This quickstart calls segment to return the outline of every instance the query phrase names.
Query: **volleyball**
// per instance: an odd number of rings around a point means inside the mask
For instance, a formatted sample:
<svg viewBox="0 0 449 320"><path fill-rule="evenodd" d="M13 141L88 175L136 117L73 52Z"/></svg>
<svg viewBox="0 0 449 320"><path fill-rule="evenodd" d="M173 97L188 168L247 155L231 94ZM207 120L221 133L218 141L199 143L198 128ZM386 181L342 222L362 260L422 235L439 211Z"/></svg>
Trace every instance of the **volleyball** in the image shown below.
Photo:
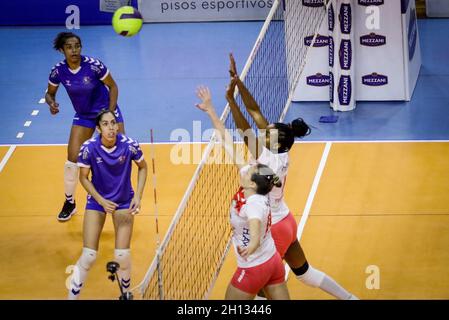
<svg viewBox="0 0 449 320"><path fill-rule="evenodd" d="M118 35L129 37L133 36L139 32L142 26L143 22L142 16L139 11L135 8L131 6L123 6L115 11L112 20L112 24L115 31Z"/></svg>

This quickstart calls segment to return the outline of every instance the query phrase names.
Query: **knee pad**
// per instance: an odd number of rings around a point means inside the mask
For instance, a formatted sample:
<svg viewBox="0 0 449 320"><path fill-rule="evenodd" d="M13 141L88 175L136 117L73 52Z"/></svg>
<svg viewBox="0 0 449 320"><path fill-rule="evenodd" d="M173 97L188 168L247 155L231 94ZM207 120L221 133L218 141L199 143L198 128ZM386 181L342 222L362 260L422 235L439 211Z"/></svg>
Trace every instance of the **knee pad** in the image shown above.
<svg viewBox="0 0 449 320"><path fill-rule="evenodd" d="M326 275L322 272L313 268L310 264L307 270L304 274L297 276L297 278L305 284L307 285L315 288L320 286L325 276Z"/></svg>
<svg viewBox="0 0 449 320"><path fill-rule="evenodd" d="M130 268L131 262L131 258L130 249L115 249L114 254L116 262L119 263L120 267L121 270L125 270Z"/></svg>
<svg viewBox="0 0 449 320"><path fill-rule="evenodd" d="M94 250L89 248L83 248L82 254L78 261L79 266L85 270L88 271L92 266L96 260L97 255L97 251Z"/></svg>

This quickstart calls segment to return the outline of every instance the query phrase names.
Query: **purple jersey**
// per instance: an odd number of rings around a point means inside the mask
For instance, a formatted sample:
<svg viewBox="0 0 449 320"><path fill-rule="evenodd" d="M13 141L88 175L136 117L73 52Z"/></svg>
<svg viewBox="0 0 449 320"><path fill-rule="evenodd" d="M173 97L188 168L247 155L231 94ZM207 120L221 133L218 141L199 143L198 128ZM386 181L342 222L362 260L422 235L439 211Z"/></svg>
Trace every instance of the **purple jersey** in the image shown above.
<svg viewBox="0 0 449 320"><path fill-rule="evenodd" d="M100 135L86 141L82 146L78 158L78 166L83 167L90 168L92 172L92 176L91 180L95 188L102 197L118 204L126 202L132 198L134 194L131 184L131 174L132 160L139 162L143 160L143 154L138 142L121 134L118 134L116 145L109 149L102 145Z"/></svg>
<svg viewBox="0 0 449 320"><path fill-rule="evenodd" d="M95 118L99 111L109 107L109 91L107 87L102 81L108 76L109 72L108 68L99 60L85 56L81 56L81 62L80 67L76 70L71 70L65 60L60 62L53 67L49 77L49 83L54 86L59 86L60 82L65 87L75 110L80 115L87 118Z"/></svg>

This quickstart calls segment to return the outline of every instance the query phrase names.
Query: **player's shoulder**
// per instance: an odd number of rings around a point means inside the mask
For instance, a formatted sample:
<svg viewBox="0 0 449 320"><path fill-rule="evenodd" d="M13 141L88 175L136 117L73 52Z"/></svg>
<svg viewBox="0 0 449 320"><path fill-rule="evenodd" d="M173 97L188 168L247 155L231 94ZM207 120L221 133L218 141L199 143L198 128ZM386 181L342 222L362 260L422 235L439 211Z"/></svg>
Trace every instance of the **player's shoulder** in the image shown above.
<svg viewBox="0 0 449 320"><path fill-rule="evenodd" d="M82 150L85 149L93 149L98 142L99 141L98 137L95 136L90 139L87 140L82 144L80 149Z"/></svg>
<svg viewBox="0 0 449 320"><path fill-rule="evenodd" d="M106 68L102 61L96 58L88 56L81 56L81 61L82 65L88 66L91 69L98 72Z"/></svg>
<svg viewBox="0 0 449 320"><path fill-rule="evenodd" d="M62 69L67 67L65 60L62 60L54 65L51 69L50 74L51 77L54 78L58 75L59 75Z"/></svg>
<svg viewBox="0 0 449 320"><path fill-rule="evenodd" d="M138 146L139 144L137 140L132 138L132 137L127 136L121 133L118 133L117 136L117 140L122 144L124 144Z"/></svg>
<svg viewBox="0 0 449 320"><path fill-rule="evenodd" d="M60 70L62 68L67 66L65 60L62 60L60 61L53 66L51 70L52 70L52 71L56 69Z"/></svg>
<svg viewBox="0 0 449 320"><path fill-rule="evenodd" d="M127 149L133 154L137 154L141 149L138 141L130 137L126 136L122 134L118 134L117 136L117 140L120 145L120 148Z"/></svg>
<svg viewBox="0 0 449 320"><path fill-rule="evenodd" d="M267 202L267 197L264 195L258 194L254 194L247 198L247 204L252 205L260 206L262 207L266 206Z"/></svg>

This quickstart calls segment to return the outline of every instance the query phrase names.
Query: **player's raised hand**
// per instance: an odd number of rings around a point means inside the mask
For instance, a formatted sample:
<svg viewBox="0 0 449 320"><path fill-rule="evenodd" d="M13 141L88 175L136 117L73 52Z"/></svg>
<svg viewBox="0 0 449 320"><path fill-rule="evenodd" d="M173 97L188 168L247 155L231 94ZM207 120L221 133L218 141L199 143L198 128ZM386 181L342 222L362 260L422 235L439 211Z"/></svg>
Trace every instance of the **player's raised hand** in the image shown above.
<svg viewBox="0 0 449 320"><path fill-rule="evenodd" d="M209 88L205 86L199 86L196 91L196 93L198 97L202 102L196 104L196 107L205 112L208 112L213 110L214 109L211 98L211 94Z"/></svg>
<svg viewBox="0 0 449 320"><path fill-rule="evenodd" d="M226 96L227 101L233 101L234 99L235 88L237 84L238 78L236 77L232 77L230 82L227 88L225 98Z"/></svg>
<svg viewBox="0 0 449 320"><path fill-rule="evenodd" d="M232 53L229 54L230 62L230 67L229 71L231 78L238 77L238 75L235 60Z"/></svg>

